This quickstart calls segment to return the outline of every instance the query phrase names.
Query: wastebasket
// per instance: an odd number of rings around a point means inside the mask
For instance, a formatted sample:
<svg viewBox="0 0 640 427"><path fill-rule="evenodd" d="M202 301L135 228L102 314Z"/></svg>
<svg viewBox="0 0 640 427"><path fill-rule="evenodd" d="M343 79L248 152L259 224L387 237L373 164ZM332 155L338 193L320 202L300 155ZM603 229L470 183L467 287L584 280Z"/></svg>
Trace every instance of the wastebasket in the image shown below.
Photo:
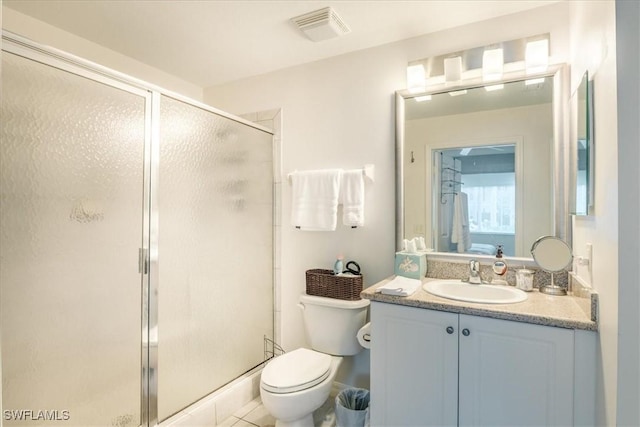
<svg viewBox="0 0 640 427"><path fill-rule="evenodd" d="M369 408L370 394L368 390L359 388L348 388L338 393L335 400L336 404L335 406L336 420L337 427L361 427L369 425Z"/></svg>

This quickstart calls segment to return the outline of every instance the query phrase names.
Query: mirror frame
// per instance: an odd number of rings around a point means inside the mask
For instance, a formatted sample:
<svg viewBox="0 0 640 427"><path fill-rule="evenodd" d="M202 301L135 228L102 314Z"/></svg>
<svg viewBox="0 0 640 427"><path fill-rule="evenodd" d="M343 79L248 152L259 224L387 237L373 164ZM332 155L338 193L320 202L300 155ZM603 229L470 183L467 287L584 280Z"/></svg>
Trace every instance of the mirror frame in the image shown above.
<svg viewBox="0 0 640 427"><path fill-rule="evenodd" d="M503 83L507 83L540 77L548 77L553 79L553 96L552 107L554 119L553 170L553 206L554 210L553 235L571 244L571 223L569 215L569 154L567 148L567 132L569 128L569 118L565 107L569 104L568 85L568 67L564 64L549 65L547 72L527 75L524 70L509 73L505 73L502 80L487 82L482 82L482 77L465 80L456 85L445 84L435 85L420 93L412 93L405 89L397 91L395 95L396 117L396 239L396 249L401 251L405 228L404 214L405 198L404 186L405 132L405 100L421 95L431 95L459 90L476 88ZM434 255L444 258L456 258L460 259L479 258L493 259L493 257L484 255L437 252L431 252L430 256ZM536 265L532 258L524 257L505 257L511 259L519 260L531 265Z"/></svg>

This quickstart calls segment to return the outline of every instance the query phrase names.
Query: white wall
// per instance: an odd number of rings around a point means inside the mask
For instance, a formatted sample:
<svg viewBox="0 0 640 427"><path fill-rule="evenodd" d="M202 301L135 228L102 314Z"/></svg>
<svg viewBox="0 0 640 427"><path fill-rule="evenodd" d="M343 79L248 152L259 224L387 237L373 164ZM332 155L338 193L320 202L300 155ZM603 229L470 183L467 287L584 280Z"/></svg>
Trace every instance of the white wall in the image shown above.
<svg viewBox="0 0 640 427"><path fill-rule="evenodd" d="M191 98L197 101L202 101L202 88L179 78L126 56L23 14L3 5L2 10L2 28L6 30L40 43L66 52L144 81L168 90Z"/></svg>
<svg viewBox="0 0 640 427"><path fill-rule="evenodd" d="M516 257L530 257L529 248L539 236L553 233L553 213L551 191L553 174L551 161L553 134L553 117L551 104L543 104L505 109L478 112L407 121L405 128L405 152L414 151L415 163L406 162L405 175L410 183L405 192L405 205L407 212L422 213L419 217L406 215L405 226L407 230L413 230L415 225L421 226L425 229L428 243L432 241L431 226L431 205L425 203L425 198L430 201L432 196L425 177L426 146L433 148L460 147L478 143L485 145L522 141L523 164L518 166L518 179L522 179L524 190L520 196L522 201L522 210L518 205L517 212L521 228L520 245L516 247ZM547 84L551 84L552 79L547 79Z"/></svg>
<svg viewBox="0 0 640 427"><path fill-rule="evenodd" d="M640 78L640 1L616 1L616 43L618 82L617 92L618 120L618 182L620 194L625 196L619 198L619 258L618 321L618 356L617 423L621 426L640 426L640 334L640 281L638 277L638 267L640 263L640 224L638 220L640 209L640 128Z"/></svg>
<svg viewBox="0 0 640 427"><path fill-rule="evenodd" d="M596 409L599 425L616 425L618 333L618 169L615 32L615 3L610 1L570 1L571 83L573 91L578 86L583 73L587 69L594 82L595 144L595 198L593 215L574 218L573 245L574 255L585 255L585 246L588 241L593 244L593 257L590 274L587 268L579 267L577 273L598 291L600 298L597 405Z"/></svg>
<svg viewBox="0 0 640 427"><path fill-rule="evenodd" d="M410 61L460 50L547 32L551 33L551 53L556 61L568 60L568 4L558 3L539 9L415 38L227 84L204 89L204 101L214 106L238 114L281 107L283 111L283 171L337 167L350 168L373 162L376 168L376 182L367 188L366 226L352 231L341 226L336 232L313 233L297 231L290 226L291 188L285 184L282 190L283 211L281 304L282 344L288 350L305 344L301 315L296 306L298 296L305 288L304 273L306 269L331 266L336 255L341 252L349 259L356 259L363 267L366 285L370 285L392 274L395 245L395 215L394 92L405 87L406 65ZM368 352L364 352L354 360L345 360L345 366L354 368L348 375L344 369L337 380L358 385L368 384ZM340 43L336 40L325 43ZM310 42L309 50L315 46Z"/></svg>

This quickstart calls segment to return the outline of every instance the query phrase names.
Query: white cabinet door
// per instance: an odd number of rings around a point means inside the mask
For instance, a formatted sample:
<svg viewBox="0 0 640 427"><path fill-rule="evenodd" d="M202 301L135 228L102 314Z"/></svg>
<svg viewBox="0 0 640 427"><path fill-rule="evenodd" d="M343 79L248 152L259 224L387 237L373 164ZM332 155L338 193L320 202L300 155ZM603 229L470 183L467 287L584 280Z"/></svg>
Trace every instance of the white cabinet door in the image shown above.
<svg viewBox="0 0 640 427"><path fill-rule="evenodd" d="M458 380L458 314L449 313L375 302L371 303L371 390L370 415L371 425L376 427L425 426L457 426Z"/></svg>
<svg viewBox="0 0 640 427"><path fill-rule="evenodd" d="M459 426L573 426L574 341L573 330L472 316L460 315L459 368Z"/></svg>

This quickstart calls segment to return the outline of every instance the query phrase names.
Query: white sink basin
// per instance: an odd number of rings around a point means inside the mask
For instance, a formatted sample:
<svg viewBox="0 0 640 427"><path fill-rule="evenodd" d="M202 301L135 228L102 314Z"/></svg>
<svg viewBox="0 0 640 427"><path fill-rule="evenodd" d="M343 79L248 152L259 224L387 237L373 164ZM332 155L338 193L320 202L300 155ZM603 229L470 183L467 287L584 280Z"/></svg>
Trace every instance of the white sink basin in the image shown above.
<svg viewBox="0 0 640 427"><path fill-rule="evenodd" d="M521 290L506 286L484 285L479 285L471 284L457 280L436 280L428 282L423 285L424 290L434 295L445 298L462 301L489 304L505 304L521 302L527 300L527 294Z"/></svg>

